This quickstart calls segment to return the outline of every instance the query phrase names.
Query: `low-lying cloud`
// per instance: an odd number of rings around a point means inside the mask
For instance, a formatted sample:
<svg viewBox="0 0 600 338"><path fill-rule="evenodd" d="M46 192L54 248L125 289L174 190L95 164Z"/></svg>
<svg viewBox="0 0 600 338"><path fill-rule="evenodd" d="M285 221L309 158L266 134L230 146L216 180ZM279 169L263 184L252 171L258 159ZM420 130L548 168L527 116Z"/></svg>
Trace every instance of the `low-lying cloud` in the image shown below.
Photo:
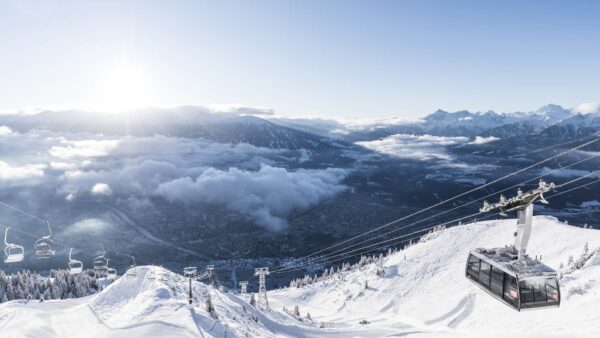
<svg viewBox="0 0 600 338"><path fill-rule="evenodd" d="M576 107L573 111L584 114L593 113L600 113L600 102L586 102L588 103L583 103Z"/></svg>
<svg viewBox="0 0 600 338"><path fill-rule="evenodd" d="M446 147L466 143L469 139L466 137L450 137L427 135L419 135L397 134L382 139L373 141L357 142L357 144L380 153L396 157L419 160L450 160L451 158L446 151Z"/></svg>
<svg viewBox="0 0 600 338"><path fill-rule="evenodd" d="M44 170L47 166L43 164L27 164L20 166L11 165L3 161L0 161L0 181L20 181L44 176Z"/></svg>
<svg viewBox="0 0 600 338"><path fill-rule="evenodd" d="M110 195L112 194L112 190L110 186L108 184L102 183L97 183L92 187L91 192L94 195Z"/></svg>
<svg viewBox="0 0 600 338"><path fill-rule="evenodd" d="M493 136L485 137L480 136L476 136L474 140L468 143L469 144L479 145L480 144L484 144L495 141L499 140L499 138Z"/></svg>
<svg viewBox="0 0 600 338"><path fill-rule="evenodd" d="M225 171L212 168L205 171L194 179L188 177L180 178L160 184L155 193L172 201L176 201L190 204L199 202L213 204L224 205L231 210L249 216L258 223L272 230L277 231L283 230L287 225L286 217L295 209L307 208L341 191L345 188L341 183L346 174L345 170L338 169L289 171L283 168L278 168L265 165L257 171L247 171L234 168Z"/></svg>

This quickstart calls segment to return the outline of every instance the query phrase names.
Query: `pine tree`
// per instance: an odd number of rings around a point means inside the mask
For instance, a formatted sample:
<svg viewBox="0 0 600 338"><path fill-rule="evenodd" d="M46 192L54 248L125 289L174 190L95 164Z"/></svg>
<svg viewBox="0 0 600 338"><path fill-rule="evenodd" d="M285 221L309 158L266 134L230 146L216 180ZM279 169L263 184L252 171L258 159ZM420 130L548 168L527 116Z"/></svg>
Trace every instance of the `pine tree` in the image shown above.
<svg viewBox="0 0 600 338"><path fill-rule="evenodd" d="M206 309L209 314L214 318L217 318L217 315L214 307L212 303L212 300L209 292L206 299Z"/></svg>
<svg viewBox="0 0 600 338"><path fill-rule="evenodd" d="M254 293L252 293L251 296L250 301L250 305L254 306L255 308L256 304L256 301Z"/></svg>
<svg viewBox="0 0 600 338"><path fill-rule="evenodd" d="M294 310L294 315L298 317L300 316L300 313L298 305L295 305Z"/></svg>

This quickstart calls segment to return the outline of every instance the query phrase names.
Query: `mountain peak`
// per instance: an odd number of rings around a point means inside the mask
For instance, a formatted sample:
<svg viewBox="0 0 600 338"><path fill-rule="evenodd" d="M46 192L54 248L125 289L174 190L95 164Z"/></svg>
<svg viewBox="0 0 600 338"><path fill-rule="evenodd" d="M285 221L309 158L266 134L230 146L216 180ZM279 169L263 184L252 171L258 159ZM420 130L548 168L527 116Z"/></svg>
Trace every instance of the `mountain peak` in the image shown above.
<svg viewBox="0 0 600 338"><path fill-rule="evenodd" d="M570 111L563 108L562 106L554 104L547 104L538 109L533 113L536 115L546 116L547 118L556 122L562 120L571 116L572 115Z"/></svg>

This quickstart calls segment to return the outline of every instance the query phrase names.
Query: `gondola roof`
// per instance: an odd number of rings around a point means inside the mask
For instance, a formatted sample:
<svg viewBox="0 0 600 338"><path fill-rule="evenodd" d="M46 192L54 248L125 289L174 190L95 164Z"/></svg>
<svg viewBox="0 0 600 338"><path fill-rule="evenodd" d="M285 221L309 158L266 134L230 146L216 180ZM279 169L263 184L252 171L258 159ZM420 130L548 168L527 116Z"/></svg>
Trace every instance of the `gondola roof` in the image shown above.
<svg viewBox="0 0 600 338"><path fill-rule="evenodd" d="M528 256L521 261L517 259L518 255L513 251L511 247L506 247L504 248L500 248L488 249L478 248L473 251L494 262L494 265L508 273L515 275L518 274L520 278L523 277L546 276L556 276L556 271L539 261Z"/></svg>

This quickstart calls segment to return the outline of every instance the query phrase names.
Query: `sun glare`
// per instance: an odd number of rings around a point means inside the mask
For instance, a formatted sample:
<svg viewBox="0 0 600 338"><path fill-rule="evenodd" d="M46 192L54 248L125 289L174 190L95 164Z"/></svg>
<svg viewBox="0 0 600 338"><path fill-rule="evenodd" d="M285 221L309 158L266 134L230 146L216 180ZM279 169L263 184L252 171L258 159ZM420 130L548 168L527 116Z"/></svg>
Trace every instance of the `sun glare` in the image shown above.
<svg viewBox="0 0 600 338"><path fill-rule="evenodd" d="M126 66L123 66L112 69L104 74L102 78L101 92L99 105L102 110L111 113L116 113L130 110L143 105L147 104L148 95L147 80L141 71L132 67Z"/></svg>

